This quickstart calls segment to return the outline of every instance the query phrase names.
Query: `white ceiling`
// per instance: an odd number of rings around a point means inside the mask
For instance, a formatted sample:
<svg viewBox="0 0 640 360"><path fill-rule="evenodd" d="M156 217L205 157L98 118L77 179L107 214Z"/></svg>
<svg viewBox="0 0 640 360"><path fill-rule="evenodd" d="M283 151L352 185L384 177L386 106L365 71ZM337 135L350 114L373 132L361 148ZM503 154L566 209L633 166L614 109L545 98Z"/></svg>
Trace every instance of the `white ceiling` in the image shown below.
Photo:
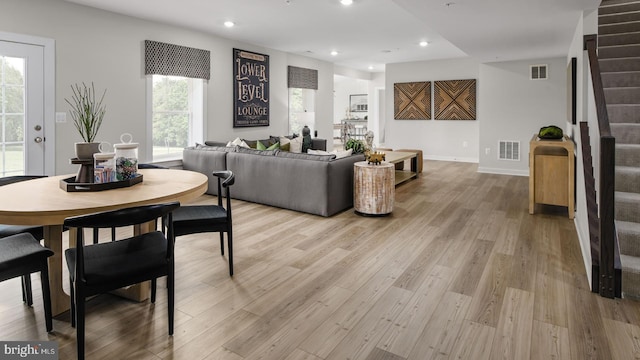
<svg viewBox="0 0 640 360"><path fill-rule="evenodd" d="M470 56L484 62L565 56L582 11L596 9L601 0L356 0L346 8L337 0L89 0L66 0L72 2L132 16L194 29L226 38L332 62L338 65L361 70L374 66L373 71L383 71L386 63L456 58ZM232 28L226 28L223 24L227 19L237 24ZM428 47L420 47L419 42L424 40L429 42ZM332 50L339 51L337 56L329 55Z"/></svg>

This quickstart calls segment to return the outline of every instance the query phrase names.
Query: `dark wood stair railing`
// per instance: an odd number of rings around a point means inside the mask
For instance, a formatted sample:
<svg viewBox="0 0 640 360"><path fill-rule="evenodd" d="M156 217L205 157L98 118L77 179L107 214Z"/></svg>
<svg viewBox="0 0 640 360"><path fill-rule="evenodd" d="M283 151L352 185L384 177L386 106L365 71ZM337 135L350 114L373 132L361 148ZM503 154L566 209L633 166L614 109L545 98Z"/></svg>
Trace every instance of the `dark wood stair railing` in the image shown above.
<svg viewBox="0 0 640 360"><path fill-rule="evenodd" d="M615 210L615 138L611 134L599 62L597 55L597 35L584 35L584 49L588 54L595 101L600 138L599 201L599 272L597 276L598 281L592 279L593 284L598 284L599 294L604 297L612 298L621 293L619 275L621 271L614 218Z"/></svg>
<svg viewBox="0 0 640 360"><path fill-rule="evenodd" d="M599 271L600 251L599 226L597 196L595 185L591 147L590 142L589 127L587 122L584 121L580 123L580 133L582 158L583 162L584 177L586 193L586 200L589 229L590 247L592 263L592 276L591 287L593 292L599 292Z"/></svg>

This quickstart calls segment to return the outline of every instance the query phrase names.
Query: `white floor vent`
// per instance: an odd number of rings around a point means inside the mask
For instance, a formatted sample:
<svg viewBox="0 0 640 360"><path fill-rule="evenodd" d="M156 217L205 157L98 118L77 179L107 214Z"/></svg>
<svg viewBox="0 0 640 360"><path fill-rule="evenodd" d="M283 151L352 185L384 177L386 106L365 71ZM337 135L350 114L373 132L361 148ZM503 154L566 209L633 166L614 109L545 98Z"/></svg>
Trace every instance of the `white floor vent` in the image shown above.
<svg viewBox="0 0 640 360"><path fill-rule="evenodd" d="M505 160L520 161L520 141L499 141L499 149L498 160Z"/></svg>

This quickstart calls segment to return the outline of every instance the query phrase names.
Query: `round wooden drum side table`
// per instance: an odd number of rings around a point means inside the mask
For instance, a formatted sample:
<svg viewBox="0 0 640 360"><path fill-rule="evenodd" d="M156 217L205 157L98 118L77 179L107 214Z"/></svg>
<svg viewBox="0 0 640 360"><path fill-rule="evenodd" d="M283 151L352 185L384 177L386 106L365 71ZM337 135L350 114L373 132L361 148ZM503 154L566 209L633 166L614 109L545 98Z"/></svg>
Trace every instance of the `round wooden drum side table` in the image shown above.
<svg viewBox="0 0 640 360"><path fill-rule="evenodd" d="M382 216L390 214L393 209L395 194L395 169L394 165L386 162L378 165L369 164L365 161L354 163L354 209L357 214L365 216Z"/></svg>

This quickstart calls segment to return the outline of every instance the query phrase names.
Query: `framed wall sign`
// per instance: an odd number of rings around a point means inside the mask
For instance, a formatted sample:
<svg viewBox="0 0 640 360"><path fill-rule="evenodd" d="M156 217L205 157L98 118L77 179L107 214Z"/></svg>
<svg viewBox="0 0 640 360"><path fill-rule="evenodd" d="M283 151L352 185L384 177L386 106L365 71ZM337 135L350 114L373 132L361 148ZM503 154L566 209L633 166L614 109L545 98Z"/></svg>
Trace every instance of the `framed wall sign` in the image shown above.
<svg viewBox="0 0 640 360"><path fill-rule="evenodd" d="M234 106L234 127L244 127L269 126L269 55L255 53L233 48Z"/></svg>

